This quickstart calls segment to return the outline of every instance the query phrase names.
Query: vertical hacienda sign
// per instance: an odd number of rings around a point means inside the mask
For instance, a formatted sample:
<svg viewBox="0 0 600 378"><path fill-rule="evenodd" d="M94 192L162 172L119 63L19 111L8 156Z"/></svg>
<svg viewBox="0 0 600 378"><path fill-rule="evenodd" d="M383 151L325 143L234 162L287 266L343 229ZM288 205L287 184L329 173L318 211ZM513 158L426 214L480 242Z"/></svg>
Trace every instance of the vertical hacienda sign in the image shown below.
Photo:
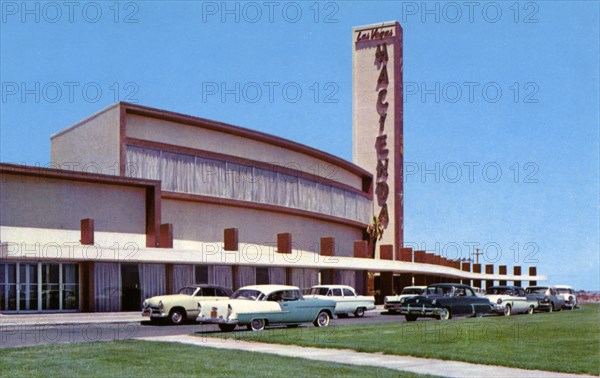
<svg viewBox="0 0 600 378"><path fill-rule="evenodd" d="M374 177L374 205L373 212L386 229L380 244L392 244L397 251L403 245L403 186L402 182L403 148L402 43L402 28L396 21L353 28L353 162L372 173Z"/></svg>

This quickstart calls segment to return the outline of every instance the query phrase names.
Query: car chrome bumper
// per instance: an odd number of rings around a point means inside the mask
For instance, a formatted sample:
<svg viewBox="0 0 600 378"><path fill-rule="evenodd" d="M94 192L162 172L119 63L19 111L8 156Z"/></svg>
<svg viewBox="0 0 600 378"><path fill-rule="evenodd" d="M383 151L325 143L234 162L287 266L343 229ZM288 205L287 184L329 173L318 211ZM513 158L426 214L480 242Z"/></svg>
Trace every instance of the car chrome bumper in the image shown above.
<svg viewBox="0 0 600 378"><path fill-rule="evenodd" d="M491 312L500 313L504 313L506 306L505 305L501 305L495 304L491 306Z"/></svg>
<svg viewBox="0 0 600 378"><path fill-rule="evenodd" d="M385 304L384 305L384 309L389 310L400 310L401 306L399 303L387 303Z"/></svg>
<svg viewBox="0 0 600 378"><path fill-rule="evenodd" d="M160 318L164 318L168 317L168 314L162 312L156 311L151 310L153 309L145 309L142 311L142 315L143 317Z"/></svg>
<svg viewBox="0 0 600 378"><path fill-rule="evenodd" d="M437 316L442 314L442 313L446 309L434 307L416 306L410 307L412 306L401 306L400 309L400 314L405 315L431 316Z"/></svg>
<svg viewBox="0 0 600 378"><path fill-rule="evenodd" d="M196 321L203 323L214 324L238 324L238 319L215 318L208 317L201 315L196 318Z"/></svg>

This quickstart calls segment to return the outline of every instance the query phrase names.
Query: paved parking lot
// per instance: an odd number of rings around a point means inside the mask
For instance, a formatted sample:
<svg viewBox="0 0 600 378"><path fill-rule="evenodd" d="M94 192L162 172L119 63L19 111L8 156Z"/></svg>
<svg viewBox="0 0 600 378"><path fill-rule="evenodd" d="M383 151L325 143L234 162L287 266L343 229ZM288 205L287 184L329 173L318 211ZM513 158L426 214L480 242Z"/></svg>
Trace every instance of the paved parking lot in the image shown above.
<svg viewBox="0 0 600 378"><path fill-rule="evenodd" d="M202 325L194 323L190 323L178 326L166 325L154 325L137 313L94 314L75 313L77 314L39 314L17 315L1 315L0 320L0 348L4 348L45 344L76 342L105 341L145 337L185 335L197 332L220 332L216 325ZM330 326L335 327L353 324L368 324L394 322L404 322L404 316L388 314L379 309L367 312L363 318L357 318L351 315L345 318L339 318L332 320ZM313 327L310 323L303 327Z"/></svg>

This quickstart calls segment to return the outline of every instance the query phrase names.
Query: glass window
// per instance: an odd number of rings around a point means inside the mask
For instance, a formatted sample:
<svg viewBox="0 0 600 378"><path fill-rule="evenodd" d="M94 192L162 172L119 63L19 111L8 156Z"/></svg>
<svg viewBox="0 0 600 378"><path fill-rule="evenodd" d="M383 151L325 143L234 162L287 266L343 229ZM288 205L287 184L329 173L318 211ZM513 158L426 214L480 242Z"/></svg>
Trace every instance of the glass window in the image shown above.
<svg viewBox="0 0 600 378"><path fill-rule="evenodd" d="M332 295L335 296L342 296L342 292L341 289L337 288L333 288L335 289L332 289Z"/></svg>
<svg viewBox="0 0 600 378"><path fill-rule="evenodd" d="M216 296L216 293L214 288L208 287L204 287L206 288L202 288L202 296L208 297L212 297Z"/></svg>
<svg viewBox="0 0 600 378"><path fill-rule="evenodd" d="M209 267L205 265L199 265L195 266L195 280L196 284L205 284L209 283Z"/></svg>
<svg viewBox="0 0 600 378"><path fill-rule="evenodd" d="M355 293L351 290L347 288L344 288L343 291L344 296L355 296Z"/></svg>
<svg viewBox="0 0 600 378"><path fill-rule="evenodd" d="M268 284L270 283L269 278L269 269L266 267L257 267L256 270L256 284Z"/></svg>

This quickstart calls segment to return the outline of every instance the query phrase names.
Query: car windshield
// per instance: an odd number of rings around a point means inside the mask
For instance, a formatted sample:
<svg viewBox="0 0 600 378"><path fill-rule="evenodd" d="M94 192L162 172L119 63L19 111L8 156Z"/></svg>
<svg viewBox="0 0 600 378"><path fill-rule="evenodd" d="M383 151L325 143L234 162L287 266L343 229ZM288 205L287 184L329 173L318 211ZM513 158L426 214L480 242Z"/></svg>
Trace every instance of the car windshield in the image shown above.
<svg viewBox="0 0 600 378"><path fill-rule="evenodd" d="M426 294L429 295L439 295L450 296L452 293L453 287L451 286L431 286L426 289Z"/></svg>
<svg viewBox="0 0 600 378"><path fill-rule="evenodd" d="M421 289L413 288L407 289L409 288L406 288L402 290L401 294L404 295L416 295L421 294L423 290Z"/></svg>
<svg viewBox="0 0 600 378"><path fill-rule="evenodd" d="M185 295L189 295L192 296L196 290L196 288L194 287L185 287L180 289L179 294Z"/></svg>
<svg viewBox="0 0 600 378"><path fill-rule="evenodd" d="M326 296L328 291L328 288L320 287L314 287L316 288L311 288L309 294L312 295L319 295Z"/></svg>
<svg viewBox="0 0 600 378"><path fill-rule="evenodd" d="M253 301L258 299L262 299L265 295L263 293L257 290L249 289L240 289L235 292L231 297L231 299L240 299L251 300Z"/></svg>
<svg viewBox="0 0 600 378"><path fill-rule="evenodd" d="M511 295L513 294L512 289L508 288L491 288L487 290L487 294L490 295Z"/></svg>
<svg viewBox="0 0 600 378"><path fill-rule="evenodd" d="M527 288L526 291L529 294L545 294L547 290L547 288L545 287L534 287L530 288Z"/></svg>

